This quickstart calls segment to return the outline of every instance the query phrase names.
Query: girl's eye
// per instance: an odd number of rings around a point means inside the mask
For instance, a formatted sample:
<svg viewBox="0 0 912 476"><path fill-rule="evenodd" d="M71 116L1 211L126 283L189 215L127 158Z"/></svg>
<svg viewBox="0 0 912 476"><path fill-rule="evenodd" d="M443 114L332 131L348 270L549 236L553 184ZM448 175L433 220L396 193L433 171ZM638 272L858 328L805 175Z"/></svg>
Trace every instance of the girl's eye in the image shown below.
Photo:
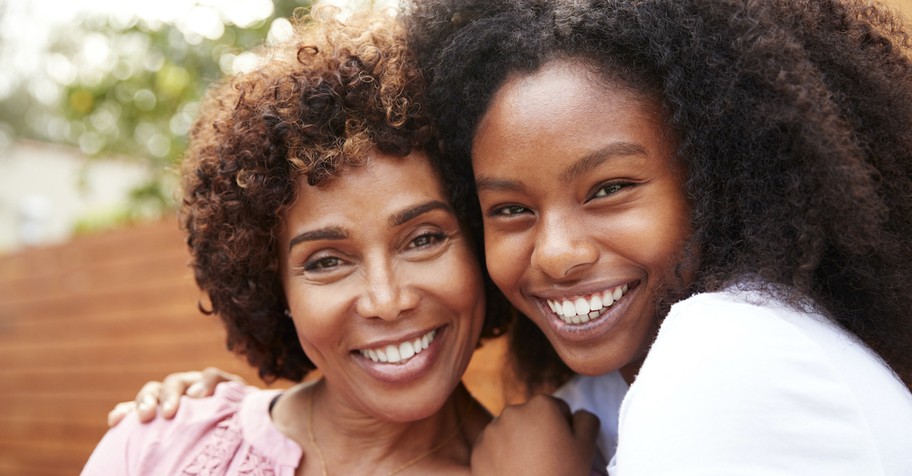
<svg viewBox="0 0 912 476"><path fill-rule="evenodd" d="M444 240L446 236L445 234L438 232L431 233L425 233L415 238L409 243L408 248L425 248L436 244Z"/></svg>
<svg viewBox="0 0 912 476"><path fill-rule="evenodd" d="M304 271L317 272L323 272L330 271L338 267L342 264L342 260L337 257L325 257L306 262L304 266Z"/></svg>
<svg viewBox="0 0 912 476"><path fill-rule="evenodd" d="M590 199L609 196L618 192L633 184L622 182L613 182L599 186L592 195Z"/></svg>
<svg viewBox="0 0 912 476"><path fill-rule="evenodd" d="M526 213L530 210L522 206L518 205L507 205L505 206L497 207L491 211L490 215L496 217L498 216L503 217L510 217Z"/></svg>

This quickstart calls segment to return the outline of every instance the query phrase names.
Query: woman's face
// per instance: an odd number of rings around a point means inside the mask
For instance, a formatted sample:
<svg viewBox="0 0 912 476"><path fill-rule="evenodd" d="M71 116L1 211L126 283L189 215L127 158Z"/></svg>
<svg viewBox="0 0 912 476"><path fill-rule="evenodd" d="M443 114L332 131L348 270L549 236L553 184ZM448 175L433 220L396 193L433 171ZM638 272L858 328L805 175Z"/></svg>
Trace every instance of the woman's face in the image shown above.
<svg viewBox="0 0 912 476"><path fill-rule="evenodd" d="M599 79L594 73L570 61L552 61L536 73L510 77L496 94L480 124L473 145L473 164L484 220L486 258L490 275L512 303L541 328L564 361L576 372L593 375L620 369L636 371L656 327L656 299L673 295L683 287L674 270L689 234L688 206L682 190L682 172L673 159L676 143L666 130L658 103Z"/></svg>
<svg viewBox="0 0 912 476"><path fill-rule="evenodd" d="M284 215L285 226L279 243L283 283L291 313L304 351L319 369L335 397L359 412L395 421L410 421L430 416L441 407L460 380L476 346L484 320L485 304L480 267L426 155L417 152L403 158L372 152L364 166L344 169L338 176L314 187L300 180L296 202Z"/></svg>

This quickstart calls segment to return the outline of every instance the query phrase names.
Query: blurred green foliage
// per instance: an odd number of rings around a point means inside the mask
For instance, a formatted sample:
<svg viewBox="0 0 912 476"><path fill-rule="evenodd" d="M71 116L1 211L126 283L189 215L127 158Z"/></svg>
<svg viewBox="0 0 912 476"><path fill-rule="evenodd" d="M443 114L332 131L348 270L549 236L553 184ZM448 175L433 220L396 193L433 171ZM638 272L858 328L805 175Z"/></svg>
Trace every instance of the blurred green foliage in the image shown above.
<svg viewBox="0 0 912 476"><path fill-rule="evenodd" d="M48 71L52 71L54 58L63 63L57 79L59 90L52 101L35 94L28 84L21 84L15 92L0 102L0 124L6 123L13 135L44 141L71 144L91 156L124 156L148 164L149 181L134 190L125 209L106 212L85 219L77 227L77 231L108 227L110 221L131 221L140 217L158 214L173 207L173 190L175 167L186 146L188 131L196 115L198 102L209 84L221 78L231 67L231 61L243 52L264 43L275 19L292 17L299 8L306 12L311 0L273 0L273 14L251 25L243 27L222 20L223 32L216 40L186 33L173 24L143 22L141 18L126 22L101 15L86 18L57 33L49 55ZM100 74L87 74L73 70L71 59L85 54L92 41L106 53L107 68Z"/></svg>

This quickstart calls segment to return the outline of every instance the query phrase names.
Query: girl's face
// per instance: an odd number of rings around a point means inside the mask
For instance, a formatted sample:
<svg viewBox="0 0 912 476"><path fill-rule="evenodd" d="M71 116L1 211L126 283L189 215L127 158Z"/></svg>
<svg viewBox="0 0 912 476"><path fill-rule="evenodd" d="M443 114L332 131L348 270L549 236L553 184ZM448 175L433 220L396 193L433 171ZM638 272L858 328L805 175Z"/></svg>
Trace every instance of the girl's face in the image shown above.
<svg viewBox="0 0 912 476"><path fill-rule="evenodd" d="M684 283L674 275L689 233L689 209L682 190L682 171L673 159L676 143L665 129L659 104L603 80L577 63L554 60L531 75L514 75L499 89L480 124L472 146L473 166L484 219L486 256L489 273L508 299L541 328L564 361L576 372L593 375L620 369L635 372L656 329L656 301L680 291Z"/></svg>
<svg viewBox="0 0 912 476"><path fill-rule="evenodd" d="M334 392L334 397L356 411L394 421L412 421L429 416L441 408L460 380L476 346L484 320L485 304L480 266L448 202L440 182L425 155L417 152L403 158L372 152L364 166L352 168L316 187L301 179L295 204L284 215L285 226L280 238L280 260L284 289L302 347L324 376L328 388Z"/></svg>

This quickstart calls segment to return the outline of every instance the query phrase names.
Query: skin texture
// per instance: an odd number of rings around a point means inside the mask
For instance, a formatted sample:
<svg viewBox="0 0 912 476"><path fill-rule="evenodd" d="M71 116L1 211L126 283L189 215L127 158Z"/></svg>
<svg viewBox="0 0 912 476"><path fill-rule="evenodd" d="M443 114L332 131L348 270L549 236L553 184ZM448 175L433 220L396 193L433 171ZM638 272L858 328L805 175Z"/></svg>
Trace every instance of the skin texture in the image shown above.
<svg viewBox="0 0 912 476"><path fill-rule="evenodd" d="M473 162L484 221L487 265L493 280L515 306L541 328L565 363L578 373L595 375L623 368L631 381L656 327L656 300L681 287L674 274L688 235L688 207L682 191L681 172L672 157L676 143L663 133L659 103L633 94L626 89L593 81L585 68L577 63L554 61L529 76L513 75L498 92L481 122L473 149ZM549 307L547 300L572 302L577 298L627 285L625 295L588 323L567 324ZM577 124L572 128L556 128L554 124Z"/></svg>

